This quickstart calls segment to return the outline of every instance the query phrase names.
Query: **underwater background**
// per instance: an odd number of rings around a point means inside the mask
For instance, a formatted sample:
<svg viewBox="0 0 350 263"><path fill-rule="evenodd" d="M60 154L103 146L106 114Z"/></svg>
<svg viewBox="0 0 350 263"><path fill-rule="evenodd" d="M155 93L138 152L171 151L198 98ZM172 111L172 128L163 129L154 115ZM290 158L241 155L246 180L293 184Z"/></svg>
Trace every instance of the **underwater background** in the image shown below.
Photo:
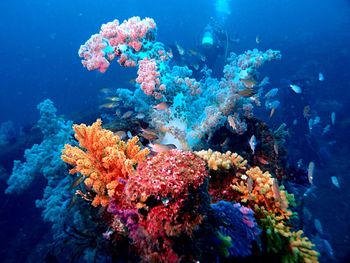
<svg viewBox="0 0 350 263"><path fill-rule="evenodd" d="M37 1L3 0L0 4L2 12L0 19L1 38L0 91L0 262L184 262L310 262L317 262L316 251L320 262L350 262L349 152L350 104L350 2L345 0L292 0L142 1L138 0L120 1ZM100 151L85 137L96 132L95 138L110 138L109 148L116 144L130 162L123 170L112 160L98 169L107 169L106 176L118 172L123 180L104 182L97 187L85 167L78 160L92 160L77 150ZM157 28L150 20L140 47L113 45L106 32L101 47L94 50L87 40L99 32L102 24L118 19L120 23L134 16L153 19ZM161 194L150 182L166 169L188 176L181 179L175 178ZM96 50L102 52L103 66L92 63L91 70L86 70L81 60L88 61ZM199 152L208 149L220 152L237 152L242 158L223 155ZM159 77L151 91L145 83L151 74ZM105 131L97 120L92 128L81 126L71 129L73 123L90 125L100 117ZM125 54L135 64L129 66L119 60ZM174 229L155 223L163 217ZM262 178L268 182L264 193L259 189ZM178 159L184 170L168 165ZM68 170L73 168L79 175L69 175ZM220 160L213 166L211 155ZM263 194L270 199L260 203ZM102 139L98 142L106 153ZM174 213L174 219L164 216ZM152 73L151 66L160 71ZM149 152L150 161L144 161ZM174 191L178 186L183 192ZM303 229L303 238L298 231Z"/></svg>

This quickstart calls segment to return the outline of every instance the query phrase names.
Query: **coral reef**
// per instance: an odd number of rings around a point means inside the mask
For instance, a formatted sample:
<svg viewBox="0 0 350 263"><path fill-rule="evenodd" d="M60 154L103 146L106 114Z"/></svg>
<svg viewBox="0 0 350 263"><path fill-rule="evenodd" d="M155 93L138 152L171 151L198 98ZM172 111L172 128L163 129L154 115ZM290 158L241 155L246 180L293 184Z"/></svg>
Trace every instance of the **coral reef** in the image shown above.
<svg viewBox="0 0 350 263"><path fill-rule="evenodd" d="M87 188L92 190L96 195L93 199L92 206L107 206L111 198L118 198L123 190L126 181L133 173L135 164L144 159L149 152L148 148L141 150L137 143L139 137L134 137L126 142L122 141L119 136L115 135L110 131L106 130L101 127L102 123L99 119L89 127L84 124L72 126L75 132L75 138L79 141L80 148L66 144L62 154L62 160L74 167L70 171L71 174L80 173L78 180L81 178Z"/></svg>

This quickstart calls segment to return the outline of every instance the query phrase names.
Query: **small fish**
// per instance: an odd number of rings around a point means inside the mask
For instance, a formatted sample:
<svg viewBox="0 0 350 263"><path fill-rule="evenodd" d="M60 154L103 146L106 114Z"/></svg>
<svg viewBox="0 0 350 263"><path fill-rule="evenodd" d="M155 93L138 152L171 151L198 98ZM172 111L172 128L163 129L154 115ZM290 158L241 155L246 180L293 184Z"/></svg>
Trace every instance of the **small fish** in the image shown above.
<svg viewBox="0 0 350 263"><path fill-rule="evenodd" d="M227 145L229 143L230 139L229 137L225 137L227 138L224 140L225 141L221 143L220 146L223 147Z"/></svg>
<svg viewBox="0 0 350 263"><path fill-rule="evenodd" d="M340 188L339 182L337 177L336 176L332 176L331 179L332 182L334 186L337 186L335 187Z"/></svg>
<svg viewBox="0 0 350 263"><path fill-rule="evenodd" d="M319 81L322 81L320 82L324 81L324 75L320 72L318 77Z"/></svg>
<svg viewBox="0 0 350 263"><path fill-rule="evenodd" d="M128 132L126 134L129 139L133 138L132 137L132 135L130 131L126 131Z"/></svg>
<svg viewBox="0 0 350 263"><path fill-rule="evenodd" d="M107 100L114 102L118 102L121 101L121 98L120 98L116 96L109 96L111 97L106 97L106 101Z"/></svg>
<svg viewBox="0 0 350 263"><path fill-rule="evenodd" d="M299 120L295 119L293 121L293 125L297 125L298 121Z"/></svg>
<svg viewBox="0 0 350 263"><path fill-rule="evenodd" d="M143 113L139 113L134 117L137 119L144 119L145 118L145 114Z"/></svg>
<svg viewBox="0 0 350 263"><path fill-rule="evenodd" d="M257 143L255 135L252 135L249 141L249 144L252 151L253 155L255 154L255 150Z"/></svg>
<svg viewBox="0 0 350 263"><path fill-rule="evenodd" d="M238 91L238 94L241 96L246 97L250 97L256 94L256 92L253 87L246 87L245 89Z"/></svg>
<svg viewBox="0 0 350 263"><path fill-rule="evenodd" d="M240 80L244 85L244 86L248 88L252 88L257 85L255 84L257 83L255 79L251 78L245 79L241 78Z"/></svg>
<svg viewBox="0 0 350 263"><path fill-rule="evenodd" d="M310 184L313 185L313 181L314 173L315 166L314 162L311 161L308 166L308 179Z"/></svg>
<svg viewBox="0 0 350 263"><path fill-rule="evenodd" d="M280 103L278 100L276 100L271 102L269 101L265 101L265 106L267 109L271 109L275 108L275 109L279 107Z"/></svg>
<svg viewBox="0 0 350 263"><path fill-rule="evenodd" d="M113 134L118 135L116 136L121 137L119 138L123 140L126 139L127 135L126 136L126 132L121 130L122 131L118 131Z"/></svg>
<svg viewBox="0 0 350 263"><path fill-rule="evenodd" d="M274 114L276 110L276 108L272 108L270 112L269 118L270 117L271 119Z"/></svg>
<svg viewBox="0 0 350 263"><path fill-rule="evenodd" d="M76 187L85 180L86 177L84 175L80 174L74 181L71 185L70 188L70 190Z"/></svg>
<svg viewBox="0 0 350 263"><path fill-rule="evenodd" d="M255 39L255 42L258 44L260 44L261 40L260 35L257 35Z"/></svg>
<svg viewBox="0 0 350 263"><path fill-rule="evenodd" d="M273 180L272 189L274 196L275 200L276 200L280 202L281 202L282 198L281 199L280 191L277 179L275 178L271 179Z"/></svg>
<svg viewBox="0 0 350 263"><path fill-rule="evenodd" d="M335 112L332 112L331 115L331 121L332 125L335 125L336 117L336 116Z"/></svg>
<svg viewBox="0 0 350 263"><path fill-rule="evenodd" d="M315 218L314 221L314 225L318 233L322 236L324 235L323 228L321 223L319 219Z"/></svg>
<svg viewBox="0 0 350 263"><path fill-rule="evenodd" d="M153 107L154 109L159 110L164 110L168 109L168 104L166 102L162 102L158 104Z"/></svg>
<svg viewBox="0 0 350 263"><path fill-rule="evenodd" d="M101 88L99 91L102 93L107 94L112 93L112 89L108 88Z"/></svg>
<svg viewBox="0 0 350 263"><path fill-rule="evenodd" d="M189 49L188 52L189 56L197 56L198 54L198 52L197 51L193 49Z"/></svg>
<svg viewBox="0 0 350 263"><path fill-rule="evenodd" d="M261 87L262 87L270 83L269 81L269 77L264 77L263 79L258 86Z"/></svg>
<svg viewBox="0 0 350 263"><path fill-rule="evenodd" d="M68 212L75 204L78 198L77 195L73 195L67 207Z"/></svg>
<svg viewBox="0 0 350 263"><path fill-rule="evenodd" d="M183 56L185 53L185 49L176 42L175 43L176 47L178 51L179 55Z"/></svg>
<svg viewBox="0 0 350 263"><path fill-rule="evenodd" d="M266 165L270 163L267 161L267 160L260 156L258 156L257 159L259 162L260 163L263 165Z"/></svg>
<svg viewBox="0 0 350 263"><path fill-rule="evenodd" d="M141 128L141 133L138 135L150 141L157 140L159 137L155 131L149 129L145 129Z"/></svg>
<svg viewBox="0 0 350 263"><path fill-rule="evenodd" d="M99 106L99 108L104 108L109 109L116 108L118 105L118 103L114 102L109 102L111 103L106 103Z"/></svg>
<svg viewBox="0 0 350 263"><path fill-rule="evenodd" d="M305 119L306 117L306 119L310 117L311 115L310 110L311 112L310 106L308 105L306 106L305 106L303 110L303 115Z"/></svg>
<svg viewBox="0 0 350 263"><path fill-rule="evenodd" d="M329 124L325 126L323 130L322 135L324 135L330 131L330 127L331 127Z"/></svg>
<svg viewBox="0 0 350 263"><path fill-rule="evenodd" d="M149 146L153 152L159 153L164 152L166 152L173 149L176 149L176 146L173 144L162 144L156 143L154 144L150 143Z"/></svg>
<svg viewBox="0 0 350 263"><path fill-rule="evenodd" d="M131 117L133 113L133 111L129 111L125 112L122 116L121 119L127 119Z"/></svg>
<svg viewBox="0 0 350 263"><path fill-rule="evenodd" d="M274 88L272 89L266 93L264 97L267 98L271 98L275 96L276 96L276 95L278 92L278 88Z"/></svg>
<svg viewBox="0 0 350 263"><path fill-rule="evenodd" d="M279 148L277 143L275 142L273 146L274 150L274 152L277 156L279 153Z"/></svg>
<svg viewBox="0 0 350 263"><path fill-rule="evenodd" d="M227 118L228 123L230 127L234 130L236 130L237 126L235 120L235 118L231 115L230 114Z"/></svg>
<svg viewBox="0 0 350 263"><path fill-rule="evenodd" d="M300 170L303 165L303 160L301 159L300 158L297 162L297 166Z"/></svg>
<svg viewBox="0 0 350 263"><path fill-rule="evenodd" d="M289 85L290 87L294 92L298 94L302 93L302 90L300 86L291 84Z"/></svg>
<svg viewBox="0 0 350 263"><path fill-rule="evenodd" d="M250 199L251 195L253 188L253 179L250 177L248 177L247 182L247 189L248 191L249 197Z"/></svg>

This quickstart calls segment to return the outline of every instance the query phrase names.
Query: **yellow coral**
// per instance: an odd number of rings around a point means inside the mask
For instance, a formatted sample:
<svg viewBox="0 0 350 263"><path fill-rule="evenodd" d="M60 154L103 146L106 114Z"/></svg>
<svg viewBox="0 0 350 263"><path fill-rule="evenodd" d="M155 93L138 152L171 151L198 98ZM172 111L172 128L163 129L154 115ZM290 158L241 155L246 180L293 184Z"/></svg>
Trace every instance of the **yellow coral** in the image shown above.
<svg viewBox="0 0 350 263"><path fill-rule="evenodd" d="M63 161L73 166L69 173L73 174L78 172L87 178L84 181L86 187L97 194L92 202L93 207L100 205L104 206L108 205L109 199L118 197L121 193L126 180L133 174L135 165L142 160L149 154L149 150L145 149L141 150L137 144L139 139L135 136L126 142L122 141L119 136L112 134L114 133L101 127L102 123L100 118L90 126L84 124L72 126L75 132L75 138L78 140L80 147L76 147L66 144L61 156Z"/></svg>
<svg viewBox="0 0 350 263"><path fill-rule="evenodd" d="M233 168L244 170L246 170L247 162L244 158L236 153L231 153L233 152L227 151L226 153L222 153L217 151L213 151L210 149L208 150L203 150L194 152L195 154L203 159L208 162L208 167L213 170L223 169L227 170Z"/></svg>
<svg viewBox="0 0 350 263"><path fill-rule="evenodd" d="M272 178L269 172L265 172L263 173L259 167L254 167L247 170L244 176L237 182L231 185L232 189L240 193L239 200L237 200L246 204L257 212L257 208L264 209L271 212L282 219L288 219L292 216L292 212L288 209L289 203L287 196L287 192L283 188L278 186L276 179ZM257 214L258 218L261 215Z"/></svg>

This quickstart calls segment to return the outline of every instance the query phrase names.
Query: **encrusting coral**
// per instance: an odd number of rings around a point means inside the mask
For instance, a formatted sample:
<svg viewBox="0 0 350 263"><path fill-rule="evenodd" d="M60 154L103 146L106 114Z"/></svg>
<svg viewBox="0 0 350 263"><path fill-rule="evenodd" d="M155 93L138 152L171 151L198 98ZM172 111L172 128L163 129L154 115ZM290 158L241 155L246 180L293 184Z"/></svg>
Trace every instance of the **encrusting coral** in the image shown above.
<svg viewBox="0 0 350 263"><path fill-rule="evenodd" d="M133 174L135 165L149 154L149 149L142 149L137 145L138 137L134 137L125 142L112 132L101 127L102 123L99 119L89 127L84 124L72 126L75 132L75 137L78 141L81 147L77 147L66 144L62 154L62 160L74 167L70 170L70 174L79 173L84 176L84 182L87 188L93 190L96 194L92 202L93 207L98 205L107 206L111 198L118 199L124 188L127 179Z"/></svg>

